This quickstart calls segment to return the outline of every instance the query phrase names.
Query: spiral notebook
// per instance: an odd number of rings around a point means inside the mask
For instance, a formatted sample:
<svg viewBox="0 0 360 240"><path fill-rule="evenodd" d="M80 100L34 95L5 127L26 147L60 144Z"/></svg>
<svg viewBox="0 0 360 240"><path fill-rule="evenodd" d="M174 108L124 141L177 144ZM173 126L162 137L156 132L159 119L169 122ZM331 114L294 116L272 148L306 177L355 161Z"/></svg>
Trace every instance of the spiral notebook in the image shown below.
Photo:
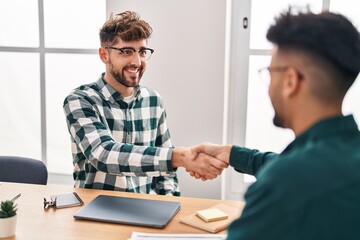
<svg viewBox="0 0 360 240"><path fill-rule="evenodd" d="M135 225L158 228L164 228L176 214L180 210L181 204L177 202L131 198L103 195L99 195L88 204L74 214L74 219L79 219L115 223Z"/></svg>

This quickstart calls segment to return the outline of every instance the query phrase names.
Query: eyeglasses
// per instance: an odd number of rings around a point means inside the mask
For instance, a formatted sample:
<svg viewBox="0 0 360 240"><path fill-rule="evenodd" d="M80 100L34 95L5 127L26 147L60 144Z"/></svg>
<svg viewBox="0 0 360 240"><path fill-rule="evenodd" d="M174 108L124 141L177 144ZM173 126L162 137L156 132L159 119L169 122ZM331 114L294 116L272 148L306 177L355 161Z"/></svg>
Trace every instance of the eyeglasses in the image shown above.
<svg viewBox="0 0 360 240"><path fill-rule="evenodd" d="M270 84L271 76L270 72L282 72L287 70L289 66L279 66L277 67L265 67L258 70L259 76L260 74L260 79L268 86Z"/></svg>
<svg viewBox="0 0 360 240"><path fill-rule="evenodd" d="M258 70L258 72L260 75L261 80L265 82L268 86L270 84L271 76L270 72L281 72L285 71L292 66L275 66L273 67L265 67ZM299 72L299 71L295 69L298 75L299 79L303 79L303 74Z"/></svg>
<svg viewBox="0 0 360 240"><path fill-rule="evenodd" d="M46 198L44 198L44 209L48 209L50 207L55 207L56 209L56 202L57 198L50 198L50 199L48 202Z"/></svg>
<svg viewBox="0 0 360 240"><path fill-rule="evenodd" d="M148 60L151 56L154 51L153 49L147 48L142 48L138 50L138 51L131 47L118 48L110 46L106 46L105 48L107 49L111 49L119 51L122 56L126 58L130 58L134 57L136 51L138 53L141 60Z"/></svg>

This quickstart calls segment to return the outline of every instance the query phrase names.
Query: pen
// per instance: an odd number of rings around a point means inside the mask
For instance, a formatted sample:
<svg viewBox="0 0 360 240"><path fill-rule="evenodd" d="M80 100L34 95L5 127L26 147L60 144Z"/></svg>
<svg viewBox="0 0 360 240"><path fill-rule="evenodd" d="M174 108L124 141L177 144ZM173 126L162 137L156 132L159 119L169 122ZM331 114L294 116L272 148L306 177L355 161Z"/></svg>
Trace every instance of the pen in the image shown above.
<svg viewBox="0 0 360 240"><path fill-rule="evenodd" d="M10 200L13 202L21 196L21 193L18 194Z"/></svg>

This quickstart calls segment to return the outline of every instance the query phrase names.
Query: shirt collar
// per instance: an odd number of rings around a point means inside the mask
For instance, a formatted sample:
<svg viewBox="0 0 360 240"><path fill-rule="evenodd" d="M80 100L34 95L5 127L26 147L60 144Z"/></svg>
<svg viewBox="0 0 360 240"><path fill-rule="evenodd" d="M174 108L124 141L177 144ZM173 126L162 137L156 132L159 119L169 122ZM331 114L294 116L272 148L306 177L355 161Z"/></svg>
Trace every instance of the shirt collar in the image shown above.
<svg viewBox="0 0 360 240"><path fill-rule="evenodd" d="M352 114L347 116L337 116L328 118L320 121L316 123L307 130L299 135L294 141L287 146L283 153L288 151L296 147L304 144L310 141L315 141L330 137L330 136L348 134L357 134L359 130L357 125Z"/></svg>
<svg viewBox="0 0 360 240"><path fill-rule="evenodd" d="M98 90L104 97L106 101L108 101L112 103L119 101L124 102L123 100L124 98L121 94L114 89L105 81L104 77L105 73L102 73L100 77L96 83ZM135 100L140 100L141 96L141 88L139 85L138 87L133 90L136 91L135 98Z"/></svg>

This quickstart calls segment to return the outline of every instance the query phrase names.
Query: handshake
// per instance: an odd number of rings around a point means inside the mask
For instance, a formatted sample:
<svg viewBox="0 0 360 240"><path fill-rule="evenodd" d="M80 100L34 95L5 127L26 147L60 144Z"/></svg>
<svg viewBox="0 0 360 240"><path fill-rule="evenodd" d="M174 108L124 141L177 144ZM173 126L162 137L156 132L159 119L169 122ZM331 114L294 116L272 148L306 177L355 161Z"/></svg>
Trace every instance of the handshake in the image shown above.
<svg viewBox="0 0 360 240"><path fill-rule="evenodd" d="M229 158L232 145L219 145L208 143L204 143L191 147L178 147L173 150L172 161L172 165L174 168L179 167L184 167L190 175L198 179L206 180L210 180L215 178L222 173L223 169L229 167Z"/></svg>

